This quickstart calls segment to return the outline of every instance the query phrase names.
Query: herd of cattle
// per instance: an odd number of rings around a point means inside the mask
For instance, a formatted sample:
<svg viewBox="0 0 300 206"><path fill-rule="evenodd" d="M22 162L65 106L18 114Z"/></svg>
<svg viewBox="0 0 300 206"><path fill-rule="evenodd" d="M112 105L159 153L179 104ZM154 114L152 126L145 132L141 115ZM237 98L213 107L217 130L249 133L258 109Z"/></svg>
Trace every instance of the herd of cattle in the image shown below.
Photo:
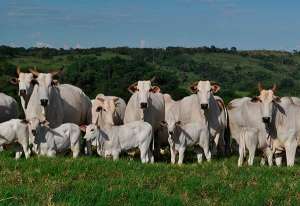
<svg viewBox="0 0 300 206"><path fill-rule="evenodd" d="M18 92L26 119L18 119L17 102L10 96L0 93L0 149L10 149L9 145L16 144L16 159L20 158L24 152L26 158L30 157L31 153L52 157L59 153L71 150L74 158L78 157L82 149L88 155L92 154L92 149L96 148L97 154L105 157L112 156L114 160L118 159L121 152L136 148L140 149L140 158L143 163L152 162L161 155L161 149L169 145L171 156L171 163L175 164L178 153L178 164L182 164L186 147L194 148L199 163L201 163L204 155L206 160L210 161L212 156L225 154L230 147L230 136L237 142L239 152L238 167L243 165L247 149L249 154L248 165L252 165L256 150L260 150L262 154L261 164L265 164L265 160L270 166L274 162L280 166L285 155L287 166L293 166L300 135L300 121L296 121L300 114L300 99L296 97L279 97L275 95L276 86L267 90L258 85L259 95L253 98L245 97L232 100L226 107L221 97L214 96L220 89L220 85L211 81L199 81L194 83L189 87L193 94L175 102L170 95L161 93L160 88L152 85L153 80L139 81L129 86L128 90L133 94L127 103L121 97L109 96L99 94L92 101L80 88L67 84L61 84L54 78L61 72L41 73L33 69L24 74L18 67L17 71L18 77L12 78L11 82L19 87ZM83 149L81 147L83 139L85 143Z"/></svg>

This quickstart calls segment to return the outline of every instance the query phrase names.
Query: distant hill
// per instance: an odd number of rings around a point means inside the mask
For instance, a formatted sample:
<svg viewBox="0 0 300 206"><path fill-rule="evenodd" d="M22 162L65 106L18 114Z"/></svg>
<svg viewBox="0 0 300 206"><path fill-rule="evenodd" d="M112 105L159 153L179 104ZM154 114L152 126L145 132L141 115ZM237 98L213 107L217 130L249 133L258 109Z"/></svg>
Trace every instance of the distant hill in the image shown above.
<svg viewBox="0 0 300 206"><path fill-rule="evenodd" d="M257 83L261 82L267 87L271 87L273 83L276 83L278 88L278 95L285 96L300 96L300 54L297 52L269 51L265 50L245 51L238 51L236 48L226 49L215 48L214 46L208 47L191 48L171 47L164 49L153 49L147 48L143 49L122 47L118 48L107 48L73 49L68 50L47 48L13 48L5 46L0 46L0 69L1 73L0 82L0 91L16 97L17 93L16 87L9 83L9 78L15 76L16 66L19 65L23 72L35 66L40 71L51 71L60 68L64 65L64 73L60 78L60 82L65 83L70 83L80 87L92 98L99 92L111 95L116 95L128 99L130 94L127 90L128 85L140 79L149 79L155 76L157 85L160 85L162 92L169 93L176 99L181 98L189 94L188 86L193 82L200 79L205 80L207 79L215 81L221 84L221 90L220 95L227 101L237 97L245 96L249 96L257 94Z"/></svg>

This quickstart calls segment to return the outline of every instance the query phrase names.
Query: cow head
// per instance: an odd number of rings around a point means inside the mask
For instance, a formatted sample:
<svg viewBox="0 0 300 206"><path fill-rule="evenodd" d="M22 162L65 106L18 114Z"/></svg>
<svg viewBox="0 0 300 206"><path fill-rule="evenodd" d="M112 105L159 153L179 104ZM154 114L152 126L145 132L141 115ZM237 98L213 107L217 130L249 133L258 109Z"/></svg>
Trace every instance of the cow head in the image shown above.
<svg viewBox="0 0 300 206"><path fill-rule="evenodd" d="M40 119L40 118L35 117L28 120L27 119L29 131L32 137L33 135L34 139L38 136L37 134L41 133L42 127L49 127L49 122L44 118Z"/></svg>
<svg viewBox="0 0 300 206"><path fill-rule="evenodd" d="M261 105L262 117L262 121L267 124L271 122L272 118L272 113L274 108L274 104L277 102L280 102L280 98L276 96L275 97L276 85L274 84L272 89L267 90L262 87L261 83L258 84L258 90L259 88L260 95L252 98L251 101L252 102L256 103Z"/></svg>
<svg viewBox="0 0 300 206"><path fill-rule="evenodd" d="M92 110L92 123L98 125L98 121L100 121L105 124L110 125L114 125L114 118L116 111L116 102L117 102L119 98L117 97L106 97L102 94L101 94L99 95L98 95L93 103Z"/></svg>
<svg viewBox="0 0 300 206"><path fill-rule="evenodd" d="M33 86L34 77L32 73L24 73L20 71L20 67L17 67L17 77L12 78L10 82L13 84L18 85L19 87L19 96L23 96L24 97L28 95L32 92Z"/></svg>
<svg viewBox="0 0 300 206"><path fill-rule="evenodd" d="M88 141L93 141L98 135L99 137L99 129L95 124L91 124L87 126L86 126L85 130L85 134L84 139L86 139Z"/></svg>
<svg viewBox="0 0 300 206"><path fill-rule="evenodd" d="M175 131L176 127L181 125L181 121L176 121L172 118L166 118L166 121L162 121L161 124L162 127L167 127L169 135L173 135Z"/></svg>
<svg viewBox="0 0 300 206"><path fill-rule="evenodd" d="M40 73L35 70L30 70L31 73L36 76L35 82L34 83L38 85L38 93L40 101L41 106L45 107L48 106L49 102L49 98L51 94L53 87L58 84L57 80L54 80L53 77L59 74L62 70L49 73Z"/></svg>
<svg viewBox="0 0 300 206"><path fill-rule="evenodd" d="M139 81L133 84L128 87L128 91L132 93L132 94L136 93L137 95L138 100L138 104L141 109L146 109L149 105L150 92L151 93L158 93L160 92L160 88L157 86L152 86L152 82L154 79L153 77L151 80L141 81Z"/></svg>
<svg viewBox="0 0 300 206"><path fill-rule="evenodd" d="M194 93L197 94L201 107L201 109L205 110L209 109L209 102L211 97L212 99L213 94L218 92L220 89L220 85L214 82L210 81L199 81L194 83L190 86L190 90Z"/></svg>

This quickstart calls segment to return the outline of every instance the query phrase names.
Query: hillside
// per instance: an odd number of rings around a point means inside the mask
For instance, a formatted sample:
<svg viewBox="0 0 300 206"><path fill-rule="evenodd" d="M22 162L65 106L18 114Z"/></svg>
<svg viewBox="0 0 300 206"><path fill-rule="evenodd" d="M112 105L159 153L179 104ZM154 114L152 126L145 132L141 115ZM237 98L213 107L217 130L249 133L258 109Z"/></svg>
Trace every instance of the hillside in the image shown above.
<svg viewBox="0 0 300 206"><path fill-rule="evenodd" d="M36 66L39 71L51 71L60 68L64 65L64 73L60 78L60 82L73 84L79 86L92 98L98 93L102 92L106 94L120 96L128 99L130 94L127 90L128 85L140 79L149 79L156 75L156 84L160 85L163 92L170 93L176 100L189 94L188 86L193 82L200 79L208 79L220 83L222 88L220 94L226 101L237 97L256 94L257 83L261 82L269 88L275 82L278 87L278 95L287 95L300 96L300 54L277 51L238 51L234 48L228 49L220 49L213 47L185 48L173 47L169 47L165 49L141 49L124 47L111 49L107 48L76 49L66 50L61 49L33 48L26 49L22 48L13 48L2 46L0 49L0 69L1 73L0 82L0 91L7 93L16 97L16 87L9 83L10 76L14 76L17 64L25 71L29 68Z"/></svg>

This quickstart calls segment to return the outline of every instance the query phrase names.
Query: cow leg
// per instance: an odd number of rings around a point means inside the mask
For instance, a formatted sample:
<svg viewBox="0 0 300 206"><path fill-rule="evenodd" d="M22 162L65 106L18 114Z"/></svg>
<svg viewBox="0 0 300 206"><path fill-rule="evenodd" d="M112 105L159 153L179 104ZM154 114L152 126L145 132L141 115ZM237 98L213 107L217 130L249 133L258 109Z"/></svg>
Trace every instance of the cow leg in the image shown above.
<svg viewBox="0 0 300 206"><path fill-rule="evenodd" d="M245 153L245 149L243 145L241 144L244 144L240 142L239 147L239 156L238 163L238 167L241 167L243 164L244 158L246 154Z"/></svg>
<svg viewBox="0 0 300 206"><path fill-rule="evenodd" d="M295 156L297 147L297 143L296 141L293 141L289 142L285 144L286 156L287 162L287 166L293 166L294 164Z"/></svg>
<svg viewBox="0 0 300 206"><path fill-rule="evenodd" d="M185 149L185 147L180 147L178 150L179 156L178 163L179 165L183 164L184 155Z"/></svg>
<svg viewBox="0 0 300 206"><path fill-rule="evenodd" d="M73 154L73 158L77 158L79 156L80 152L80 148L79 144L80 143L76 144L73 146L71 146L71 149Z"/></svg>
<svg viewBox="0 0 300 206"><path fill-rule="evenodd" d="M151 163L154 163L154 157L150 148L148 150L148 158Z"/></svg>
<svg viewBox="0 0 300 206"><path fill-rule="evenodd" d="M203 150L205 156L207 161L210 162L211 160L211 153L208 146L206 147L204 147Z"/></svg>
<svg viewBox="0 0 300 206"><path fill-rule="evenodd" d="M171 163L174 164L175 164L176 160L176 152L175 145L173 144L171 145L170 143L170 147L171 159Z"/></svg>
<svg viewBox="0 0 300 206"><path fill-rule="evenodd" d="M47 155L49 157L55 157L56 155L56 151L54 150L48 150Z"/></svg>
<svg viewBox="0 0 300 206"><path fill-rule="evenodd" d="M18 145L17 145L15 157L16 161L17 160L21 158L23 152L21 147Z"/></svg>
<svg viewBox="0 0 300 206"><path fill-rule="evenodd" d="M28 145L26 144L22 144L23 152L24 150L25 158L28 159L30 157L31 151L28 147Z"/></svg>
<svg viewBox="0 0 300 206"><path fill-rule="evenodd" d="M282 164L282 157L280 153L279 155L275 153L275 162L278 167L280 167Z"/></svg>
<svg viewBox="0 0 300 206"><path fill-rule="evenodd" d="M140 154L141 162L144 163L148 163L149 161L148 157L149 158L148 154L149 146L147 147L146 145L142 145L138 148L140 149Z"/></svg>
<svg viewBox="0 0 300 206"><path fill-rule="evenodd" d="M264 156L261 158L260 165L263 166L265 165L265 158Z"/></svg>
<svg viewBox="0 0 300 206"><path fill-rule="evenodd" d="M0 147L0 152L2 152L4 150L2 144Z"/></svg>
<svg viewBox="0 0 300 206"><path fill-rule="evenodd" d="M119 160L119 156L120 152L115 150L113 150L112 153L113 159L114 161Z"/></svg>
<svg viewBox="0 0 300 206"><path fill-rule="evenodd" d="M256 149L256 145L250 145L252 146L248 147L249 154L248 161L248 165L251 166L253 165L255 154Z"/></svg>
<svg viewBox="0 0 300 206"><path fill-rule="evenodd" d="M195 151L197 156L197 160L199 164L201 164L203 160L203 150L199 147L201 146L197 147L199 146L195 147Z"/></svg>
<svg viewBox="0 0 300 206"><path fill-rule="evenodd" d="M91 139L90 141L86 141L85 152L86 155L91 156L92 154L92 144Z"/></svg>
<svg viewBox="0 0 300 206"><path fill-rule="evenodd" d="M268 165L271 167L273 164L273 152L272 151L268 146L265 150L266 158L267 156Z"/></svg>

